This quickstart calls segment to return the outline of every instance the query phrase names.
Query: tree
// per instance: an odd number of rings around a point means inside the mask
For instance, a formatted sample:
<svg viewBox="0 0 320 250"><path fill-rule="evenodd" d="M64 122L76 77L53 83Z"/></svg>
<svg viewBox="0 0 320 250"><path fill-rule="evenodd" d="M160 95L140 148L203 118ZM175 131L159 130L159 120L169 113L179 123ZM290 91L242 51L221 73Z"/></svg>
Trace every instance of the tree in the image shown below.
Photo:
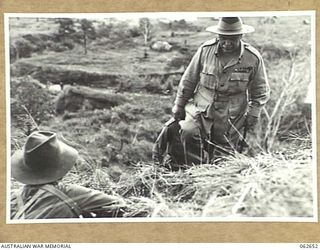
<svg viewBox="0 0 320 250"><path fill-rule="evenodd" d="M95 29L93 25L92 21L90 21L86 19L81 19L80 22L81 26L80 27L82 32L83 44L84 50L84 54L87 54L87 43L88 39L93 39L93 41L96 37L96 34Z"/></svg>
<svg viewBox="0 0 320 250"><path fill-rule="evenodd" d="M144 37L144 45L148 45L147 44L150 39L151 35L152 24L151 24L149 19L147 18L140 18L139 21L139 27Z"/></svg>
<svg viewBox="0 0 320 250"><path fill-rule="evenodd" d="M66 37L70 37L76 32L74 24L74 21L70 18L59 18L57 21L58 25L59 23L58 34L59 38L65 39Z"/></svg>
<svg viewBox="0 0 320 250"><path fill-rule="evenodd" d="M69 49L72 48L74 43L79 43L83 45L84 49L84 54L87 54L87 44L89 39L95 39L96 37L96 33L92 21L85 19L80 19L80 20L68 18L60 18L55 22L59 23L58 32L58 37L60 42L63 42L64 46L67 46Z"/></svg>

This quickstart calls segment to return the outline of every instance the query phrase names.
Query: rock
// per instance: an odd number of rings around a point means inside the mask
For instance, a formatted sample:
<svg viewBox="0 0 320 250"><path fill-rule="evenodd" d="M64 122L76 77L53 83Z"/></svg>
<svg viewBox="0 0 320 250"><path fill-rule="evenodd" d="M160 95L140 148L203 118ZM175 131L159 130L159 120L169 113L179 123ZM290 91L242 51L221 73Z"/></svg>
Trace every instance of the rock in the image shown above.
<svg viewBox="0 0 320 250"><path fill-rule="evenodd" d="M58 84L54 84L49 86L48 85L48 89L50 93L56 94L60 92L62 90L60 85Z"/></svg>
<svg viewBox="0 0 320 250"><path fill-rule="evenodd" d="M153 50L161 52L167 52L172 50L172 44L171 46L168 42L164 41L157 41L153 43L152 43L150 47Z"/></svg>

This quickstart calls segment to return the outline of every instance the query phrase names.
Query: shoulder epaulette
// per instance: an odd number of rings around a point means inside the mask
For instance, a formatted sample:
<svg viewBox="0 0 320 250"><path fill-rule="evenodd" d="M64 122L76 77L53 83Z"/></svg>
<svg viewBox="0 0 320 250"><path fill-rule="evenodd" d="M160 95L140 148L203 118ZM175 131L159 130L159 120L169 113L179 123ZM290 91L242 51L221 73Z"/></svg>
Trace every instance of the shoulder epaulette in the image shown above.
<svg viewBox="0 0 320 250"><path fill-rule="evenodd" d="M213 39L207 41L202 44L202 47L206 46L210 46L215 44L219 41L218 40L217 38Z"/></svg>
<svg viewBox="0 0 320 250"><path fill-rule="evenodd" d="M248 43L244 43L244 45L245 49L246 49L253 54L259 59L260 59L262 58L260 52L255 48L249 44Z"/></svg>

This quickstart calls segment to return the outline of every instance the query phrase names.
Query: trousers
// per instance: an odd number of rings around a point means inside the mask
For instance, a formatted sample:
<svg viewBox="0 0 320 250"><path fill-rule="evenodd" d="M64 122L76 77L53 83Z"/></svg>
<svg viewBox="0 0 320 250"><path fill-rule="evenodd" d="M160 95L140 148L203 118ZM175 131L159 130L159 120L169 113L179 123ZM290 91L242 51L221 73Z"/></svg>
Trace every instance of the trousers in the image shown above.
<svg viewBox="0 0 320 250"><path fill-rule="evenodd" d="M185 120L180 121L181 131L180 130L181 140L185 154L185 161L187 165L212 163L217 159L227 155L234 154L239 148L239 143L242 136L241 130L243 129L245 119L245 115L241 115L235 119L231 119L227 114L219 114L209 117L202 113L198 113L197 115L192 117L187 115Z"/></svg>

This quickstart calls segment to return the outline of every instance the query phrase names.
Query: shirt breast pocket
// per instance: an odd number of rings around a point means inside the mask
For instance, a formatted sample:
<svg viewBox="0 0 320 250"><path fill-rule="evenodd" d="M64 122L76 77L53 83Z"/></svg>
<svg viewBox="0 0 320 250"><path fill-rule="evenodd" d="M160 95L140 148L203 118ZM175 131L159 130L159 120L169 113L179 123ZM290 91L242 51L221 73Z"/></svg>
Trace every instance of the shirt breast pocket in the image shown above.
<svg viewBox="0 0 320 250"><path fill-rule="evenodd" d="M229 81L230 85L230 90L233 92L244 92L247 88L249 80L250 74L251 73L233 72L230 77Z"/></svg>
<svg viewBox="0 0 320 250"><path fill-rule="evenodd" d="M218 80L217 76L213 74L207 73L202 72L200 75L200 85L206 88L214 90L217 84Z"/></svg>

